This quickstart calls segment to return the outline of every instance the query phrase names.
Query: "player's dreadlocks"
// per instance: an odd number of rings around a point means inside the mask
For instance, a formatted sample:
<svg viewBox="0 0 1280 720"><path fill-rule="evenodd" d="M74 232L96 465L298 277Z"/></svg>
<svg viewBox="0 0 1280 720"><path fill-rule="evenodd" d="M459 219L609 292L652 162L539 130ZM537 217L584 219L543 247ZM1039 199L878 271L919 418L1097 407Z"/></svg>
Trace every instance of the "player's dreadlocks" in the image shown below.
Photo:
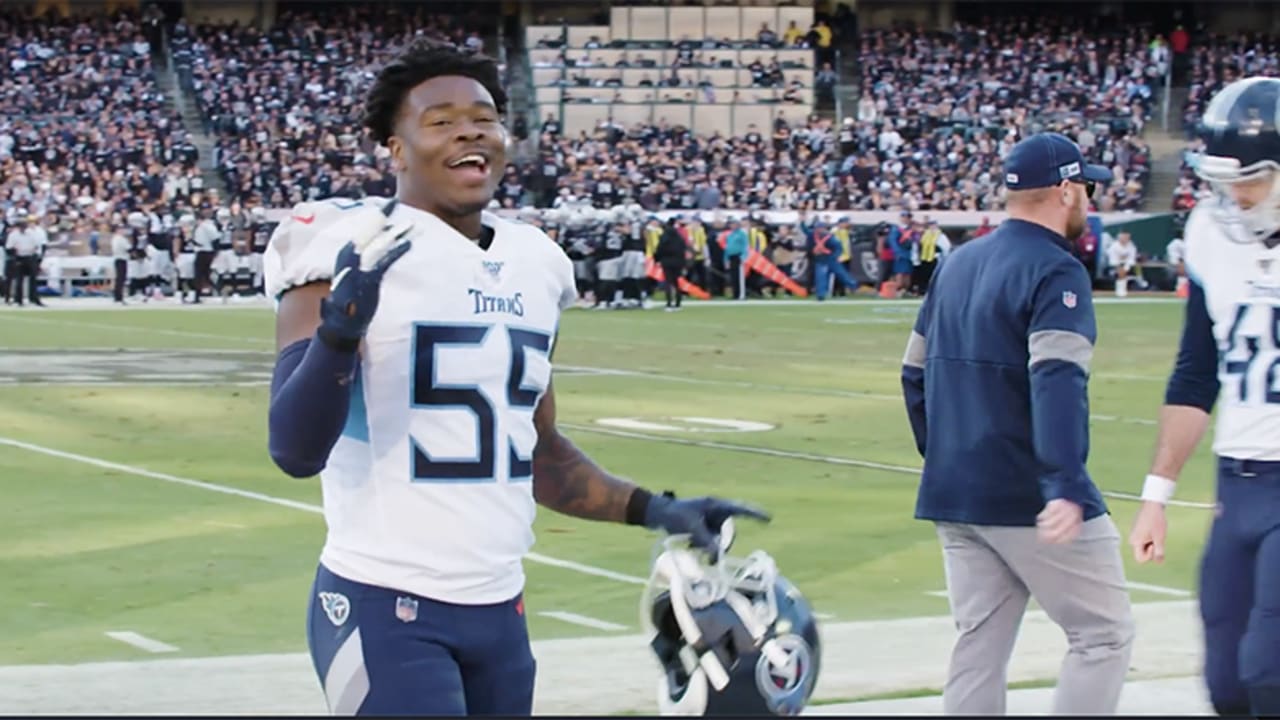
<svg viewBox="0 0 1280 720"><path fill-rule="evenodd" d="M471 78L480 83L491 95L499 113L506 113L507 96L500 79L497 63L490 57L463 49L451 43L419 37L409 44L400 55L383 67L367 97L363 122L376 142L384 145L392 134L396 116L407 93L421 83L436 77L453 75Z"/></svg>

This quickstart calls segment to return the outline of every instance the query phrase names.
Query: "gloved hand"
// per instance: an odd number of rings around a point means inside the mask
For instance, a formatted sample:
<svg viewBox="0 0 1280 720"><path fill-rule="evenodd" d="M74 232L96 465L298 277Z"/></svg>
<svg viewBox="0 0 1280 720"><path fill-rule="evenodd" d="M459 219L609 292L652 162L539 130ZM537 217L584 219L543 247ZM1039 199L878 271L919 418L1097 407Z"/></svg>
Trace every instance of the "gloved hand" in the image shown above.
<svg viewBox="0 0 1280 720"><path fill-rule="evenodd" d="M412 242L400 240L411 230L410 224L394 225L388 221L398 202L394 198L378 211L372 210L353 216L350 222L335 226L334 231L354 235L337 256L329 296L321 302L321 325L317 334L326 344L339 349L354 350L362 339L376 312L382 278L391 265L410 249Z"/></svg>
<svg viewBox="0 0 1280 720"><path fill-rule="evenodd" d="M680 500L670 493L652 496L645 513L644 526L653 529L663 529L673 535L689 534L691 546L707 551L717 558L721 550L719 533L724 522L733 516L744 516L767 522L771 521L771 516L763 511L743 504L712 497L704 497Z"/></svg>

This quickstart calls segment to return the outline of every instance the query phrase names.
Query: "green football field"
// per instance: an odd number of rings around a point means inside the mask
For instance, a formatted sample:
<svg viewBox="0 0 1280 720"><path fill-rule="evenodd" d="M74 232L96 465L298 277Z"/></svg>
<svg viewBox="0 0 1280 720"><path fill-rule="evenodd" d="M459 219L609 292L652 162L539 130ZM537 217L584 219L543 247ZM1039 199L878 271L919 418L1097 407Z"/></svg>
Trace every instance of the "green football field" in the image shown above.
<svg viewBox="0 0 1280 720"><path fill-rule="evenodd" d="M0 471L6 500L0 507L0 574L7 579L0 665L137 659L151 654L105 633L130 632L177 648L185 656L305 651L304 614L323 532L318 481L289 479L273 466L266 452L267 388L273 349L271 310L264 307L77 309L74 303L50 310L0 310ZM860 298L850 302L691 304L682 312L569 310L562 323L555 380L561 421L570 437L609 469L656 489L739 498L763 506L776 517L768 526L740 523L736 551L766 548L826 619L857 620L946 614L940 552L931 526L912 519L918 459L899 394L898 366L917 305ZM1101 489L1124 494L1138 493L1152 452L1156 416L1177 342L1181 308L1177 300L1129 299L1098 304L1100 335L1091 384L1093 435L1090 469ZM635 528L592 523L540 511L526 598L534 638L594 636L637 631L640 587L656 535ZM1186 471L1170 516L1172 536L1164 566L1128 566L1136 603L1189 597L1211 511L1193 504L1211 502L1212 474L1207 441ZM1112 512L1125 535L1137 503L1112 497Z"/></svg>

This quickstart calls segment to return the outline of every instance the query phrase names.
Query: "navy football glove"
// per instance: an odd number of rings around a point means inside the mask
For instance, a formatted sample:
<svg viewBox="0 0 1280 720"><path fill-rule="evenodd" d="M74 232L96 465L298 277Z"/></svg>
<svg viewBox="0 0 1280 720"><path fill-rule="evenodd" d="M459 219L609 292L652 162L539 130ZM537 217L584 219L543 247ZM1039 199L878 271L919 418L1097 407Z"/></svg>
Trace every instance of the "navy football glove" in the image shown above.
<svg viewBox="0 0 1280 720"><path fill-rule="evenodd" d="M321 324L318 333L321 340L337 349L354 350L364 336L376 312L382 278L391 265L410 249L411 242L402 240L412 228L408 225L393 226L389 219L398 201L393 198L380 210L371 210L355 215L333 230L355 236L340 251L336 260L329 296L321 302Z"/></svg>
<svg viewBox="0 0 1280 720"><path fill-rule="evenodd" d="M704 497L682 500L677 499L670 493L652 496L646 510L644 522L645 526L652 529L663 529L673 535L689 535L691 545L718 557L722 549L720 531L725 521L735 516L744 516L767 522L771 519L770 515L761 510L743 504L712 497Z"/></svg>

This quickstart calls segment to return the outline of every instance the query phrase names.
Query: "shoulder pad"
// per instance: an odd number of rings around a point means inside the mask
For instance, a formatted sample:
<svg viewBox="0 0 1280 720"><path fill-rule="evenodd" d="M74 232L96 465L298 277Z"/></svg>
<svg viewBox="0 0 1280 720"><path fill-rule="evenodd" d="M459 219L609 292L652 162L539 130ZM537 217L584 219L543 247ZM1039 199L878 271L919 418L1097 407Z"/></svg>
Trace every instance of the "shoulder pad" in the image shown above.
<svg viewBox="0 0 1280 720"><path fill-rule="evenodd" d="M338 252L348 239L343 234L324 231L362 211L379 210L390 199L379 197L359 199L335 198L301 203L295 206L273 231L263 258L264 283L269 297L277 299L289 289L332 278L334 263Z"/></svg>
<svg viewBox="0 0 1280 720"><path fill-rule="evenodd" d="M1223 236L1224 230L1216 224L1209 210L1203 202L1192 209L1184 226L1183 238L1185 242L1184 265L1189 276L1203 287L1203 279L1207 272L1206 264L1212 262L1213 252L1212 248L1218 241L1227 241Z"/></svg>
<svg viewBox="0 0 1280 720"><path fill-rule="evenodd" d="M543 266L550 275L550 282L555 285L560 309L565 310L577 301L578 294L572 261L562 247L541 229L531 225L513 222L508 219L486 213L484 220L497 233L509 233L518 238L520 242L528 242L531 246L530 250L543 262Z"/></svg>

